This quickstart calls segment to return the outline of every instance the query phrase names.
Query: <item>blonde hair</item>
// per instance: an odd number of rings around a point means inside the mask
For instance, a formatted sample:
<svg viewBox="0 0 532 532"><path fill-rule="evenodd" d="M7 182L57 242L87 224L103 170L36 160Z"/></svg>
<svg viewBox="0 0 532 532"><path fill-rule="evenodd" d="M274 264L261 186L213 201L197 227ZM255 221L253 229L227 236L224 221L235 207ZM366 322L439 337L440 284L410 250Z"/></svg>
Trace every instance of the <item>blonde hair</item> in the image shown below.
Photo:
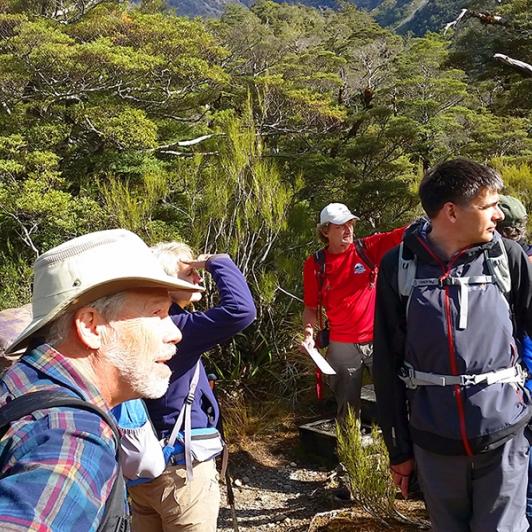
<svg viewBox="0 0 532 532"><path fill-rule="evenodd" d="M324 229L328 228L329 224L328 222L323 224L318 224L316 228L316 233L319 240L323 243L327 245L328 245L328 237L325 236L323 232Z"/></svg>
<svg viewBox="0 0 532 532"><path fill-rule="evenodd" d="M191 247L183 242L172 241L170 242L161 242L151 247L152 252L158 260L167 275L176 276L177 270L177 259L186 257L191 259L194 258L194 253Z"/></svg>

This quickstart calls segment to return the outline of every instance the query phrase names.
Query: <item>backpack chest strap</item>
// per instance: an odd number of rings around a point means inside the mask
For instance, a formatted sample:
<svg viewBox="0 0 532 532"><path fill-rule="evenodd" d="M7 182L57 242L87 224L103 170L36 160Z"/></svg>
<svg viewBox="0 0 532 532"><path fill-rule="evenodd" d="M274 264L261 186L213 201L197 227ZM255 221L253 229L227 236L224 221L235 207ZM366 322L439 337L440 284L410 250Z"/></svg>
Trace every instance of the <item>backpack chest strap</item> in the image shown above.
<svg viewBox="0 0 532 532"><path fill-rule="evenodd" d="M469 296L468 287L472 285L477 285L492 284L495 282L493 276L489 275L481 275L477 276L463 277L454 276L450 276L439 278L415 279L411 282L413 287L418 287L437 286L441 288L445 286L458 286L460 290L459 295L459 321L458 328L463 330L467 328L468 310L469 302L468 304Z"/></svg>
<svg viewBox="0 0 532 532"><path fill-rule="evenodd" d="M409 389L415 389L419 386L455 386L453 385L467 386L485 383L488 385L498 383L516 383L523 385L527 374L519 364L511 367L480 374L446 375L424 372L416 370L409 364L405 363L400 370L399 377Z"/></svg>
<svg viewBox="0 0 532 532"><path fill-rule="evenodd" d="M475 285L484 284L491 284L495 282L491 275L478 275L480 276L460 277L450 276L442 278L437 278L415 279L412 282L412 286L416 287L431 286L440 286L438 287L451 286Z"/></svg>

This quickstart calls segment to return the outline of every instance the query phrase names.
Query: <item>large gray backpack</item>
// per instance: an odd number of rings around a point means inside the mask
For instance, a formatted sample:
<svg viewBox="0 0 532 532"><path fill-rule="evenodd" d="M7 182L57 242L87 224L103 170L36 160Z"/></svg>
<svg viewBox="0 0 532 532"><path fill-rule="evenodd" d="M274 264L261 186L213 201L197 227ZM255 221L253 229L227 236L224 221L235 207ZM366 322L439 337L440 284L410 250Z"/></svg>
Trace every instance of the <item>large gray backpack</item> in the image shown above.
<svg viewBox="0 0 532 532"><path fill-rule="evenodd" d="M458 286L460 291L460 313L458 329L467 329L468 295L469 287L473 285L490 284L495 284L509 303L512 283L511 279L508 256L502 239L498 237L494 246L483 251L485 263L489 274L472 276L455 276L449 275L444 278L416 278L417 268L417 257L402 241L399 248L398 265L398 292L406 301L406 312L408 312L411 296L415 287L424 287L450 285ZM405 362L399 373L400 379L404 381L407 387L413 389L419 386L443 386L459 384L463 385L484 382L492 383L499 382L514 382L524 384L525 374L520 365L507 368L498 371L475 375L442 375L418 371Z"/></svg>
<svg viewBox="0 0 532 532"><path fill-rule="evenodd" d="M511 288L511 278L508 257L502 238L498 238L495 245L489 249L484 250L485 261L490 275L456 277L450 276L446 278L445 283L460 286L462 300L467 302L468 287L475 284L495 283L508 300ZM410 251L402 241L399 248L398 281L398 290L400 295L409 301L414 287L421 286L434 286L442 283L441 279L435 278L416 279L417 263L417 256ZM460 322L460 328L465 328L467 324L466 320L467 304L464 304Z"/></svg>

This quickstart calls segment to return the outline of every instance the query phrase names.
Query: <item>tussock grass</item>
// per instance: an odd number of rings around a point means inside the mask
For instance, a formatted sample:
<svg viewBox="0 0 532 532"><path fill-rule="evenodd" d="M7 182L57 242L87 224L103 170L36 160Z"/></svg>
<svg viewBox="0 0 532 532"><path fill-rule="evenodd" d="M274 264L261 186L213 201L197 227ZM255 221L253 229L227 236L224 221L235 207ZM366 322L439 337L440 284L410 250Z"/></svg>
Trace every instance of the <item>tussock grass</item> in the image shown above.
<svg viewBox="0 0 532 532"><path fill-rule="evenodd" d="M220 397L224 431L227 441L232 444L236 444L245 449L258 435L262 438L270 434L288 431L293 425L294 414L282 400L275 400L255 402L248 401L244 394L234 391Z"/></svg>

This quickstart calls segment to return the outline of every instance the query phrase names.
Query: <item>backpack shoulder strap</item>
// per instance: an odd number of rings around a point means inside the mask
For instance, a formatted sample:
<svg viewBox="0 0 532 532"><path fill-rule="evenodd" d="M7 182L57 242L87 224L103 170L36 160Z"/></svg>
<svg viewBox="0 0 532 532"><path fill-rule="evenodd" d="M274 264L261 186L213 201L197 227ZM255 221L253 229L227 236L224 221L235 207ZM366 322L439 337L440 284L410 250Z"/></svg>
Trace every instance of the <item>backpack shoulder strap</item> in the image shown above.
<svg viewBox="0 0 532 532"><path fill-rule="evenodd" d="M77 408L96 413L108 424L114 435L117 460L119 447L120 433L115 422L109 414L97 406L88 402L58 391L43 390L33 392L17 397L0 408L0 434L4 435L9 424L38 410L64 406ZM129 529L128 521L125 515L125 485L120 467L118 466L117 476L105 505L105 509L97 531L118 530L125 531Z"/></svg>
<svg viewBox="0 0 532 532"><path fill-rule="evenodd" d="M499 238L495 246L488 250L484 251L485 258L488 269L502 293L507 297L509 296L511 289L512 283L510 271L508 255L505 247L502 238Z"/></svg>
<svg viewBox="0 0 532 532"><path fill-rule="evenodd" d="M376 270L377 268L376 264L371 259L367 253L366 247L363 239L360 238L355 240L354 245L355 243L355 248L359 256L369 269L372 271Z"/></svg>
<svg viewBox="0 0 532 532"><path fill-rule="evenodd" d="M167 445L172 446L174 445L180 430L184 423L184 432L185 462L187 479L191 480L193 477L192 463L191 446L191 411L197 385L199 381L200 371L200 360L199 358L196 364L194 373L190 381L189 392L187 396L168 440Z"/></svg>
<svg viewBox="0 0 532 532"><path fill-rule="evenodd" d="M325 248L323 248L314 253L315 271L317 281L318 289L318 295L317 300L318 304L316 310L316 314L317 318L320 328L323 328L323 296L322 292L325 280L326 262L325 252Z"/></svg>
<svg viewBox="0 0 532 532"><path fill-rule="evenodd" d="M319 288L321 289L324 281L325 273L325 249L321 249L316 251L313 256L315 264L315 270Z"/></svg>
<svg viewBox="0 0 532 532"><path fill-rule="evenodd" d="M97 532L130 532L130 522L129 517L126 512L127 496L125 481L119 464L117 476L107 500L102 518L98 527Z"/></svg>
<svg viewBox="0 0 532 532"><path fill-rule="evenodd" d="M354 243L357 253L362 260L370 271L370 280L369 285L371 289L375 286L377 273L378 269L376 264L371 259L367 253L366 247L363 239L356 239Z"/></svg>
<svg viewBox="0 0 532 532"><path fill-rule="evenodd" d="M399 246L398 263L398 290L400 295L404 297L409 298L411 294L416 276L417 262L417 258L406 245L405 247L402 240Z"/></svg>
<svg viewBox="0 0 532 532"><path fill-rule="evenodd" d="M195 370L190 382L189 387L189 391L177 418L171 433L166 442L170 445L174 445L177 438L179 432L183 426L184 422L186 426L186 415L187 405L191 405L194 399L195 393L196 388L199 381L200 365L200 360L198 360L195 366Z"/></svg>
<svg viewBox="0 0 532 532"><path fill-rule="evenodd" d="M120 434L115 422L110 415L97 406L88 402L66 394L61 392L46 390L42 390L29 393L18 397L5 404L0 410L0 434L5 431L10 423L30 414L37 410L45 409L63 406L69 406L93 412L99 415L109 426L112 429L117 449L120 436Z"/></svg>

